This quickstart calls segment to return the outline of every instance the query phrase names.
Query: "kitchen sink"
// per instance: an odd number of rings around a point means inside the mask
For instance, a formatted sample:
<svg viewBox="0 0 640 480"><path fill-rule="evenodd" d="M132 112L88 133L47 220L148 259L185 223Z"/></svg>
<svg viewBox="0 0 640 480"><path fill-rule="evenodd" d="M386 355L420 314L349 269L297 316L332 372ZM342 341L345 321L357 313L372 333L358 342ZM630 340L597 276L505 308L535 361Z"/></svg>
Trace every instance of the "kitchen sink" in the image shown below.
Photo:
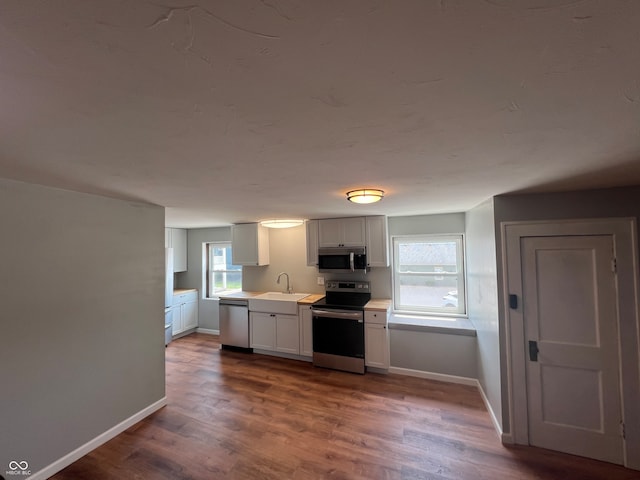
<svg viewBox="0 0 640 480"><path fill-rule="evenodd" d="M249 298L249 310L277 314L298 314L297 302L310 295L305 293L294 293L268 292Z"/></svg>

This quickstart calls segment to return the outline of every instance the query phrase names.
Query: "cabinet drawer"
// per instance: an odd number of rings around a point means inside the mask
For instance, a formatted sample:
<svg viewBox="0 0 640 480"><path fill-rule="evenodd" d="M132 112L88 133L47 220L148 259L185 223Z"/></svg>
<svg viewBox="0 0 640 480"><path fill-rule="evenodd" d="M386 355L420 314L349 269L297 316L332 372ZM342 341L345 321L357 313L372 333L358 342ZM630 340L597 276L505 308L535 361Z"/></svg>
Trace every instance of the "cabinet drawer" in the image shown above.
<svg viewBox="0 0 640 480"><path fill-rule="evenodd" d="M172 305L175 306L183 304L197 301L197 291L192 291L194 292L191 292L175 295L173 297Z"/></svg>
<svg viewBox="0 0 640 480"><path fill-rule="evenodd" d="M365 311L365 323L383 324L387 325L387 312L381 311Z"/></svg>

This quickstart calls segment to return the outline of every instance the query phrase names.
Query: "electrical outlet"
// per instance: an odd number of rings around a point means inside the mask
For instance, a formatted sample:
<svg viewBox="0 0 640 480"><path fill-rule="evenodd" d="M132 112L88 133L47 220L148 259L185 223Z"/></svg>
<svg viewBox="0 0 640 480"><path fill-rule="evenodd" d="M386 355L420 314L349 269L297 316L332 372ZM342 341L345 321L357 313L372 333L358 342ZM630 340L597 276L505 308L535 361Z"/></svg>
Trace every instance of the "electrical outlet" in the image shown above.
<svg viewBox="0 0 640 480"><path fill-rule="evenodd" d="M320 276L318 276L317 279L317 284L320 285L324 285L324 277Z"/></svg>

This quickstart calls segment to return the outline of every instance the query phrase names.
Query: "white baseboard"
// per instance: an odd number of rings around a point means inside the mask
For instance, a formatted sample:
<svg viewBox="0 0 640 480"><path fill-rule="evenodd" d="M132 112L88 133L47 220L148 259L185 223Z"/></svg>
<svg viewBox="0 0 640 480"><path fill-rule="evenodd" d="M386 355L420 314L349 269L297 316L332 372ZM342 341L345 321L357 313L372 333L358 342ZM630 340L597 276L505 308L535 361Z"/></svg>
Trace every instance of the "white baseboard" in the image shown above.
<svg viewBox="0 0 640 480"><path fill-rule="evenodd" d="M503 433L501 437L502 443L511 445L515 444L515 441L512 434L508 433Z"/></svg>
<svg viewBox="0 0 640 480"><path fill-rule="evenodd" d="M163 407L167 404L167 398L166 396L152 404L99 435L93 439L29 477L30 480L46 480L80 458L113 438L149 415Z"/></svg>
<svg viewBox="0 0 640 480"><path fill-rule="evenodd" d="M283 358L302 361L307 362L312 362L312 357L310 357L282 352L271 351L256 349L254 347L253 352L254 354L258 354Z"/></svg>
<svg viewBox="0 0 640 480"><path fill-rule="evenodd" d="M218 335L220 334L219 330L209 329L202 328L198 327L196 331L198 333L206 334L211 335Z"/></svg>
<svg viewBox="0 0 640 480"><path fill-rule="evenodd" d="M503 433L502 429L480 383L477 379L468 377L463 377L403 368L395 367L389 367L389 373L411 376L433 380L466 385L475 386L479 391L482 399L489 414L495 430L502 443L509 444L513 444L513 436L509 433Z"/></svg>
<svg viewBox="0 0 640 480"><path fill-rule="evenodd" d="M476 380L477 386L482 398L486 408L490 415L491 420L499 438L501 439L502 443L514 443L512 442L505 441L507 437L511 438L511 435L503 433L501 425L496 416L486 395L484 391L480 382Z"/></svg>
<svg viewBox="0 0 640 480"><path fill-rule="evenodd" d="M403 368L397 367L389 367L389 373L393 373L403 375L416 377L439 381L473 386L477 386L478 384L477 380L473 378L450 375Z"/></svg>

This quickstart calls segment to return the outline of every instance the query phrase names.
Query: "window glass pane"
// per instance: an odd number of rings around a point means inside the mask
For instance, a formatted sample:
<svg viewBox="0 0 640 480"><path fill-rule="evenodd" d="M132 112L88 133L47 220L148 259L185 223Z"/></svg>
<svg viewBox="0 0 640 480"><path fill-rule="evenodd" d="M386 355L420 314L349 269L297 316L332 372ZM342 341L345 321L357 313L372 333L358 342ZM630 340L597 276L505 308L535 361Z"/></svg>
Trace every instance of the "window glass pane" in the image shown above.
<svg viewBox="0 0 640 480"><path fill-rule="evenodd" d="M216 297L220 292L227 291L238 291L242 289L242 266L232 264L232 251L231 244L227 243L209 243L207 246L207 284L208 297Z"/></svg>
<svg viewBox="0 0 640 480"><path fill-rule="evenodd" d="M232 265L232 255L231 246L213 246L210 250L210 268L217 271L220 270L224 270L241 271L242 267L238 265Z"/></svg>
<svg viewBox="0 0 640 480"><path fill-rule="evenodd" d="M458 309L457 289L458 283L458 276L415 276L399 275L399 300L396 302L404 307L415 307L432 309L453 308L456 312Z"/></svg>
<svg viewBox="0 0 640 480"><path fill-rule="evenodd" d="M399 311L434 313L464 313L464 275L462 261L462 236L426 236L394 237L394 257L393 261L394 283L394 308Z"/></svg>
<svg viewBox="0 0 640 480"><path fill-rule="evenodd" d="M216 292L227 290L240 290L242 287L242 272L223 272L213 271L211 278L211 283L213 287L213 291Z"/></svg>
<svg viewBox="0 0 640 480"><path fill-rule="evenodd" d="M448 272L457 273L457 243L453 241L435 242L403 243L399 243L399 261L398 270L401 272Z"/></svg>

